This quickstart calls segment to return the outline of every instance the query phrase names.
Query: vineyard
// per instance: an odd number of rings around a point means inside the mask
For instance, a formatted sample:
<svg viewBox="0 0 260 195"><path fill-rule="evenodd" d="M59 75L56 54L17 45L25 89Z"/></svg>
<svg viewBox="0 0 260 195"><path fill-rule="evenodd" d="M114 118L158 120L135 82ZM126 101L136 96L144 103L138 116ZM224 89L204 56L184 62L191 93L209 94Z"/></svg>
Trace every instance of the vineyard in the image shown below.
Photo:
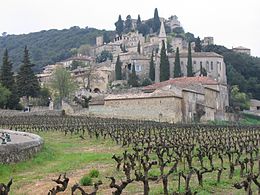
<svg viewBox="0 0 260 195"><path fill-rule="evenodd" d="M84 195L91 194L112 194L116 195L123 194L175 194L227 194L260 194L260 157L259 153L260 135L260 126L221 126L199 125L180 125L147 121L138 121L115 119L89 118L90 117L54 116L50 117L46 116L15 116L11 117L0 117L0 128L23 131L46 135L47 134L59 136L59 139L77 138L87 145L94 140L98 149L99 143L108 142L107 148L118 146L117 151L114 150L107 154L111 162L102 176L100 180L93 182L92 189L84 187L76 181L71 182L69 173L59 172L56 179L53 178L53 188L47 189L45 194L53 195L58 194L80 194ZM15 182L15 173L12 175L4 176L0 164L0 188L4 195L9 193L12 194L12 186ZM2 181L1 178L6 178L13 177L14 181Z"/></svg>

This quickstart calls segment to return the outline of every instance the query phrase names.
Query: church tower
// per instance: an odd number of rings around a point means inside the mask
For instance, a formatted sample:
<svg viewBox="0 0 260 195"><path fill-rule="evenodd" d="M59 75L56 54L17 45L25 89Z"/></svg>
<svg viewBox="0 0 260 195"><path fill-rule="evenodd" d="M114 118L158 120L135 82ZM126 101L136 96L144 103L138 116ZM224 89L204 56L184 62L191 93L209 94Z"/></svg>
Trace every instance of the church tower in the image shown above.
<svg viewBox="0 0 260 195"><path fill-rule="evenodd" d="M161 23L160 30L158 38L159 38L159 53L160 53L162 46L162 41L164 41L166 50L167 50L167 38L165 30L165 28L163 20L161 20Z"/></svg>
<svg viewBox="0 0 260 195"><path fill-rule="evenodd" d="M165 45L166 53L167 51L167 38L165 30L165 28L164 23L162 18L161 22L160 31L158 36L159 46L159 50L156 56L155 64L156 62L155 69L155 83L160 82L160 55L162 47L162 41L164 41Z"/></svg>

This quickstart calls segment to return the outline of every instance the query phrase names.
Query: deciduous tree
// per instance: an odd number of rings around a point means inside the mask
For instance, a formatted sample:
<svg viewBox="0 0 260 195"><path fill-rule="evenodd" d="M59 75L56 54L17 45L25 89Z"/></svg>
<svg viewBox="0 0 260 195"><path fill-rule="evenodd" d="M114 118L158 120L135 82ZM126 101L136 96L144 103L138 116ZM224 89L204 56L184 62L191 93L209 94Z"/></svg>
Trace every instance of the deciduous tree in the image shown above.
<svg viewBox="0 0 260 195"><path fill-rule="evenodd" d="M50 87L56 92L57 96L58 99L59 97L60 102L66 98L69 98L72 93L74 92L76 88L76 84L72 79L70 72L65 69L66 68L61 67L57 67L53 73L52 76L50 84Z"/></svg>

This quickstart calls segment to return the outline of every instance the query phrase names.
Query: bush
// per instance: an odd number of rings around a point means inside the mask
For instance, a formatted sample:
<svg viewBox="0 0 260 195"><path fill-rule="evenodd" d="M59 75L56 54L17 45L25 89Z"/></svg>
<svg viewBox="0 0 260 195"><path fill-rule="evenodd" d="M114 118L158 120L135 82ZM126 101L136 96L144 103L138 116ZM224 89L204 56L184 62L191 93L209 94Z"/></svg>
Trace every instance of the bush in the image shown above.
<svg viewBox="0 0 260 195"><path fill-rule="evenodd" d="M90 171L89 176L89 177L93 178L97 178L99 175L99 171L94 169Z"/></svg>
<svg viewBox="0 0 260 195"><path fill-rule="evenodd" d="M87 175L84 175L80 180L80 184L83 186L91 186L93 182L92 183L92 178Z"/></svg>

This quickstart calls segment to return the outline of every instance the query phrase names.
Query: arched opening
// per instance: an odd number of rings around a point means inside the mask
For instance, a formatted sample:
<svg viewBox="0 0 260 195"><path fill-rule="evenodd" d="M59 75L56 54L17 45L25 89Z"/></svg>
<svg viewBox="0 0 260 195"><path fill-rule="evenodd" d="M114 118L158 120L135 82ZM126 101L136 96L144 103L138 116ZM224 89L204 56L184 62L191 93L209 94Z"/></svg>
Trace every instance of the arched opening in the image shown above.
<svg viewBox="0 0 260 195"><path fill-rule="evenodd" d="M94 91L94 93L100 93L101 92L100 89L96 88L92 91Z"/></svg>

